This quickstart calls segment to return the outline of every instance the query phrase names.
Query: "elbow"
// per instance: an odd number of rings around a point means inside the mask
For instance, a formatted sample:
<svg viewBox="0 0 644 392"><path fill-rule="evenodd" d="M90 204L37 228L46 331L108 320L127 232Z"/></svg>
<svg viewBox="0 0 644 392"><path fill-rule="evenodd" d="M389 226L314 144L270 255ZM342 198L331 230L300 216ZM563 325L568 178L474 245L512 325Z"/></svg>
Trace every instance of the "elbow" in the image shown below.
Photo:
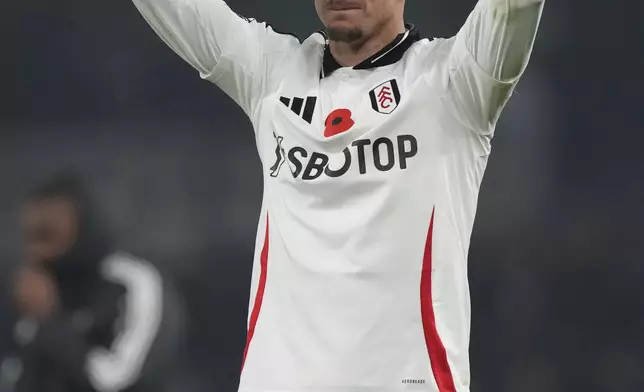
<svg viewBox="0 0 644 392"><path fill-rule="evenodd" d="M506 3L511 10L515 10L520 9L533 7L538 6L540 6L546 1L544 0L497 0L497 2Z"/></svg>
<svg viewBox="0 0 644 392"><path fill-rule="evenodd" d="M494 19L497 20L510 21L519 18L521 18L525 15L540 15L545 0L487 0L491 2L491 7L487 9L492 13Z"/></svg>
<svg viewBox="0 0 644 392"><path fill-rule="evenodd" d="M535 7L540 7L544 4L545 0L491 0L494 9L501 13L507 13L518 10Z"/></svg>

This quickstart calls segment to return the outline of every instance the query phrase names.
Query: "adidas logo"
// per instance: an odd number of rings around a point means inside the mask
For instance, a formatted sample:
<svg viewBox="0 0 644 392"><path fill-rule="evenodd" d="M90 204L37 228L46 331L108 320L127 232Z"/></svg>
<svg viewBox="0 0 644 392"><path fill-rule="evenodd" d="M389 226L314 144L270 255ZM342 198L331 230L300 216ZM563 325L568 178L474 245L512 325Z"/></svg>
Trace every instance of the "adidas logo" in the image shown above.
<svg viewBox="0 0 644 392"><path fill-rule="evenodd" d="M310 96L305 99L300 97L289 98L285 97L280 97L280 101L293 112L304 119L304 120L310 124L312 123L312 118L314 113L317 97Z"/></svg>

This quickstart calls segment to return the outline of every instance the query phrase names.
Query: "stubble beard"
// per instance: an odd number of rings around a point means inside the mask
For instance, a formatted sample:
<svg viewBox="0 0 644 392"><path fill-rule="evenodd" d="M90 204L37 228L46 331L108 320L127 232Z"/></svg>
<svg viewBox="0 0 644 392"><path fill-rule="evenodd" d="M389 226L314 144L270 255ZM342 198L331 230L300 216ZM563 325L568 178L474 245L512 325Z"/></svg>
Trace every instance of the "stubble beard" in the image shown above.
<svg viewBox="0 0 644 392"><path fill-rule="evenodd" d="M326 30L329 40L332 41L347 43L354 43L361 40L363 38L364 34L362 30L355 28L327 28Z"/></svg>

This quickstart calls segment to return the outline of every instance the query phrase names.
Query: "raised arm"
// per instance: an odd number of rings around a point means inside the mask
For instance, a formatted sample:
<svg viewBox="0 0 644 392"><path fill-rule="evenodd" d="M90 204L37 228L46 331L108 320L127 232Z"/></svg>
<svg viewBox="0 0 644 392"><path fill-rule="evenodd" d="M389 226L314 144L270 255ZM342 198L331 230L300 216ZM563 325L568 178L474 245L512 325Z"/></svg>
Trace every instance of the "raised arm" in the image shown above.
<svg viewBox="0 0 644 392"><path fill-rule="evenodd" d="M215 83L236 101L246 112L249 116L253 113L255 106L268 82L276 62L284 52L299 43L294 37L275 33L272 28L255 20L242 17L232 11L223 0L132 0L146 20L165 43L200 73L201 77Z"/></svg>
<svg viewBox="0 0 644 392"><path fill-rule="evenodd" d="M479 0L474 10L456 37L450 58L450 88L454 101L455 109L467 127L480 134L491 135L501 112L528 63L533 47L545 0Z"/></svg>

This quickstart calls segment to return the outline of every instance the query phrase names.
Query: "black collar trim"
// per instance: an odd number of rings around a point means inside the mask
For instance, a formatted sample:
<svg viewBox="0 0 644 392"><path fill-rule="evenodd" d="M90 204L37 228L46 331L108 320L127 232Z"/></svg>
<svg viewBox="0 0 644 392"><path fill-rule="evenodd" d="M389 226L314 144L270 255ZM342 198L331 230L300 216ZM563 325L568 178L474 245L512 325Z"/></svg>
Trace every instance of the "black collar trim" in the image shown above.
<svg viewBox="0 0 644 392"><path fill-rule="evenodd" d="M393 64L401 60L406 51L416 42L420 40L420 33L413 24L405 24L406 32L400 34L389 44L380 51L352 68L354 69L372 69ZM328 38L325 32L321 30L319 33L325 38L326 42L323 58L321 78L331 75L333 72L342 67L336 60L331 53L328 42Z"/></svg>

